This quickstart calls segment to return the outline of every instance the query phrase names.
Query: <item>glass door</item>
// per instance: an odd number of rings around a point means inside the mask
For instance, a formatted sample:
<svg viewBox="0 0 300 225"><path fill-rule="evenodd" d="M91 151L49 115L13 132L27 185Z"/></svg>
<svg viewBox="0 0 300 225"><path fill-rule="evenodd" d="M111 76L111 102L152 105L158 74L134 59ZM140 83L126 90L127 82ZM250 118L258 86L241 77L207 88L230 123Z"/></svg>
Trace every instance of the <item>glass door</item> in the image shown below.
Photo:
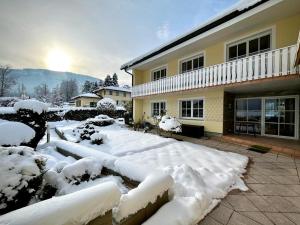
<svg viewBox="0 0 300 225"><path fill-rule="evenodd" d="M264 134L267 135L287 137L292 137L293 139L296 135L296 97L274 97L265 99L264 128Z"/></svg>

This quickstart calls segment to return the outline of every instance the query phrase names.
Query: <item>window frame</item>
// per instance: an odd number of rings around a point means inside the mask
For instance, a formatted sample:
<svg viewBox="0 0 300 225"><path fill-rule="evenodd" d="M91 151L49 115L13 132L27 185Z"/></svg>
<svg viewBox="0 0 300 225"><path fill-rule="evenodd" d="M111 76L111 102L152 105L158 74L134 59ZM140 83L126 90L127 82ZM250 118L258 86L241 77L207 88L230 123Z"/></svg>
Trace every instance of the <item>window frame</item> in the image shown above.
<svg viewBox="0 0 300 225"><path fill-rule="evenodd" d="M191 120L205 120L205 98L203 97L196 97L194 98L183 98L178 100L178 114L180 119ZM203 113L202 117L194 117L193 112L194 107L192 102L196 100L204 102L201 104L203 105L202 108L198 107L198 109L202 109ZM182 102L185 101L190 101L191 103L191 117L186 117L182 116Z"/></svg>
<svg viewBox="0 0 300 225"><path fill-rule="evenodd" d="M229 61L237 60L242 58L251 56L257 54L258 54L272 50L274 45L273 44L275 36L272 28L267 30L242 38L238 39L234 41L228 42L225 46L225 51L226 62L231 62ZM265 50L258 50L257 52L249 54L249 45L250 41L252 41L256 39L258 39L258 46L260 46L260 38L266 36L269 35L270 37L270 48ZM230 59L229 58L229 48L235 46L237 46L244 43L246 43L246 55L239 57L238 56L234 58ZM238 50L237 48L237 52L238 54Z"/></svg>
<svg viewBox="0 0 300 225"><path fill-rule="evenodd" d="M165 100L159 100L157 101L151 101L150 104L150 111L151 109L150 113L151 117L159 116L163 116L161 114L162 107L161 109L161 103L164 103L165 105L165 109L164 109L166 112L167 108L167 101ZM154 107L153 108L154 104L158 104L157 103L159 104L159 108L158 109L160 113L158 114L160 115L154 115L153 111Z"/></svg>
<svg viewBox="0 0 300 225"><path fill-rule="evenodd" d="M203 51L200 52L192 55L191 55L181 59L180 58L178 64L179 70L180 75L182 73L186 73L196 70L200 69L205 67L205 55ZM194 65L193 67L194 60L199 58L202 57L203 59L203 66L201 67L199 67L195 69L193 69ZM182 67L183 69L183 63L188 63L186 62L191 61L191 70L183 72Z"/></svg>
<svg viewBox="0 0 300 225"><path fill-rule="evenodd" d="M168 69L167 65L163 65L163 66L158 67L151 70L150 75L150 80L153 81L155 81L163 79L167 77L167 73ZM160 77L161 78L157 79L154 80L154 73L158 72L159 70L160 72ZM164 70L165 70L165 76L163 77L161 77L161 71Z"/></svg>

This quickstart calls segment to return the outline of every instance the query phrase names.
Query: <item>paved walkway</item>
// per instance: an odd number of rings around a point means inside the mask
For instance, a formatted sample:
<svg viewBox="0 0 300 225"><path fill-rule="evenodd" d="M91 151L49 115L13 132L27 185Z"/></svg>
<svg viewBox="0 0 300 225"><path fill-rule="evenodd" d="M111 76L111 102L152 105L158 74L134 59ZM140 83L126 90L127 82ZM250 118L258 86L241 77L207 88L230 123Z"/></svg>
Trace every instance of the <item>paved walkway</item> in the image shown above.
<svg viewBox="0 0 300 225"><path fill-rule="evenodd" d="M227 197L222 200L220 204L199 223L199 225L286 225L300 225L300 184L299 180L300 172L300 159L297 159L272 153L262 154L246 150L246 147L234 144L227 143L214 140L197 140L193 139L192 142L212 147L221 150L234 152L245 155L250 157L250 162L245 177L245 181L250 191L243 192L235 190L229 193Z"/></svg>

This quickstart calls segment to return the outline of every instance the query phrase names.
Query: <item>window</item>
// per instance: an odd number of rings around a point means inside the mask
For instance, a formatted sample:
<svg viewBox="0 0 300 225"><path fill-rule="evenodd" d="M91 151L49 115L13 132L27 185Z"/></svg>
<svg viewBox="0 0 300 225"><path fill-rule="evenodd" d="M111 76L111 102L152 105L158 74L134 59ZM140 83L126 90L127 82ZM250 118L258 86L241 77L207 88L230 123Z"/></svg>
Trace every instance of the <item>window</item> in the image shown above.
<svg viewBox="0 0 300 225"><path fill-rule="evenodd" d="M104 95L106 95L106 90L104 90Z"/></svg>
<svg viewBox="0 0 300 225"><path fill-rule="evenodd" d="M119 105L119 101L117 99L116 104Z"/></svg>
<svg viewBox="0 0 300 225"><path fill-rule="evenodd" d="M161 68L157 70L154 70L152 73L152 79L153 81L165 78L166 76L166 68Z"/></svg>
<svg viewBox="0 0 300 225"><path fill-rule="evenodd" d="M154 116L159 116L164 114L166 110L166 102L155 102L151 103L151 115Z"/></svg>
<svg viewBox="0 0 300 225"><path fill-rule="evenodd" d="M97 103L95 102L90 102L90 107L96 107L97 105Z"/></svg>
<svg viewBox="0 0 300 225"><path fill-rule="evenodd" d="M203 119L203 108L204 100L202 99L194 99L190 100L181 100L180 103L180 117L185 118L192 118Z"/></svg>
<svg viewBox="0 0 300 225"><path fill-rule="evenodd" d="M227 52L228 56L228 60L234 60L248 56L256 54L267 51L271 49L271 34L266 34L266 33L259 36L253 37L235 44L230 44L228 47Z"/></svg>
<svg viewBox="0 0 300 225"><path fill-rule="evenodd" d="M123 92L123 97L126 97L126 92Z"/></svg>
<svg viewBox="0 0 300 225"><path fill-rule="evenodd" d="M81 105L81 100L77 100L76 103L76 107L80 107Z"/></svg>
<svg viewBox="0 0 300 225"><path fill-rule="evenodd" d="M116 96L119 96L119 91L116 91Z"/></svg>
<svg viewBox="0 0 300 225"><path fill-rule="evenodd" d="M113 95L113 91L110 90L109 93L109 95Z"/></svg>
<svg viewBox="0 0 300 225"><path fill-rule="evenodd" d="M204 59L203 55L199 55L185 60L184 59L181 63L181 73L189 72L190 71L199 69L203 67L204 65Z"/></svg>

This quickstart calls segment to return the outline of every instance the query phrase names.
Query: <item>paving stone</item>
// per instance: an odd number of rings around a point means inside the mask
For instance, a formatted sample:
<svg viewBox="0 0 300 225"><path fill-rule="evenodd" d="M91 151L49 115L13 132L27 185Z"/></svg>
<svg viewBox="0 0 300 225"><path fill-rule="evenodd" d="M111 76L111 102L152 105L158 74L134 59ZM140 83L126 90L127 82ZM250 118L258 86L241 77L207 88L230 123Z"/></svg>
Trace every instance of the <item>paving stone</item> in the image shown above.
<svg viewBox="0 0 300 225"><path fill-rule="evenodd" d="M279 154L276 161L279 162L294 162L294 158L286 156L280 155Z"/></svg>
<svg viewBox="0 0 300 225"><path fill-rule="evenodd" d="M234 212L230 219L228 223L228 225L258 225L260 224L251 219L247 217L236 212Z"/></svg>
<svg viewBox="0 0 300 225"><path fill-rule="evenodd" d="M277 183L280 184L298 184L300 183L299 181L299 177L297 176L271 176L269 177Z"/></svg>
<svg viewBox="0 0 300 225"><path fill-rule="evenodd" d="M212 218L208 216L207 216L199 223L197 224L200 225L222 225L222 224Z"/></svg>
<svg viewBox="0 0 300 225"><path fill-rule="evenodd" d="M300 197L285 197L285 199L292 203L294 206L295 207L299 208L298 209L298 212L300 212Z"/></svg>
<svg viewBox="0 0 300 225"><path fill-rule="evenodd" d="M262 175L252 174L254 175L250 175L257 181L257 183L263 184L267 184L267 183L271 184L274 183L272 184L276 183L272 178L271 180L270 176Z"/></svg>
<svg viewBox="0 0 300 225"><path fill-rule="evenodd" d="M270 195L275 196L273 195L284 196L297 196L298 194L288 186L293 186L291 185L272 184L249 184L249 187L253 190L259 195L263 195L267 196Z"/></svg>
<svg viewBox="0 0 300 225"><path fill-rule="evenodd" d="M239 213L261 224L266 225L273 225L273 224L263 213L259 212L241 212Z"/></svg>
<svg viewBox="0 0 300 225"><path fill-rule="evenodd" d="M227 201L233 206L234 210L239 211L259 211L247 198L247 197L240 195L228 195L226 198Z"/></svg>
<svg viewBox="0 0 300 225"><path fill-rule="evenodd" d="M300 225L300 213L284 213L284 215L297 225Z"/></svg>
<svg viewBox="0 0 300 225"><path fill-rule="evenodd" d="M295 225L294 223L282 214L280 213L266 213L266 216L276 225Z"/></svg>
<svg viewBox="0 0 300 225"><path fill-rule="evenodd" d="M300 185L288 185L288 189L289 188L295 192L295 194L296 192L299 197L300 195Z"/></svg>
<svg viewBox="0 0 300 225"><path fill-rule="evenodd" d="M233 212L233 210L226 207L220 204L220 205L213 210L209 215L211 217L217 221L225 225L226 225L229 219Z"/></svg>
<svg viewBox="0 0 300 225"><path fill-rule="evenodd" d="M296 168L296 164L293 162L274 162L272 163L275 167L276 166L280 168Z"/></svg>
<svg viewBox="0 0 300 225"><path fill-rule="evenodd" d="M289 201L289 198L293 199L296 197L289 197L273 196L265 196L264 199L268 202L274 207L279 211L277 212L300 212L300 208L297 207L293 202Z"/></svg>
<svg viewBox="0 0 300 225"><path fill-rule="evenodd" d="M277 212L280 211L271 204L271 203L267 201L261 196L247 196L247 198L260 210L258 211L267 212Z"/></svg>

